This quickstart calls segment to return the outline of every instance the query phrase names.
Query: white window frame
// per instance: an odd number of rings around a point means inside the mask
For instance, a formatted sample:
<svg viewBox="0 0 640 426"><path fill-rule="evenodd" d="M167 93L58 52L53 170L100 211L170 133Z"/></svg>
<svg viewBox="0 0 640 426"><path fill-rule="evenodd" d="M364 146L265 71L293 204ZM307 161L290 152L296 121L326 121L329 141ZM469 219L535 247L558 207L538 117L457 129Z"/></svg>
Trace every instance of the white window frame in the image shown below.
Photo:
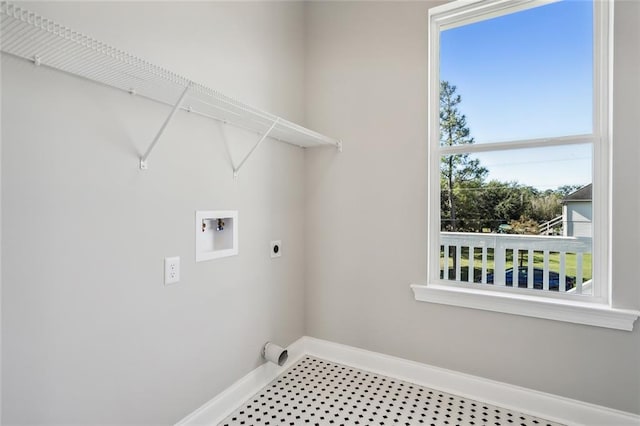
<svg viewBox="0 0 640 426"><path fill-rule="evenodd" d="M412 285L416 300L557 320L625 330L631 330L640 312L612 308L611 303L611 180L611 123L613 48L613 0L594 0L594 83L593 133L560 137L446 147L440 147L439 102L440 78L439 74L440 38L441 31L555 2L555 0L458 0L429 10L429 84L428 88L429 110L428 122L429 152L428 158L429 174L427 218L428 222L427 268L427 284ZM484 284L467 283L463 284L440 279L440 157L445 154L470 153L502 150L562 146L587 143L593 147L593 287L593 295L541 294L534 291L523 292L511 287L498 288Z"/></svg>

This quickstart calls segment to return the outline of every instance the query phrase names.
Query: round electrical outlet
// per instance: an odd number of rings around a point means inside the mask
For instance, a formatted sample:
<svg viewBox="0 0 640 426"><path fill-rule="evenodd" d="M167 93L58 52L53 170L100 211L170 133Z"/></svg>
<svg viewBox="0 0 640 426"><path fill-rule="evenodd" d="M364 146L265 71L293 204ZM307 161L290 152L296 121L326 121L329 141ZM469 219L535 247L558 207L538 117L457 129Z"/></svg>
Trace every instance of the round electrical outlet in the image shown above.
<svg viewBox="0 0 640 426"><path fill-rule="evenodd" d="M281 240L271 241L271 258L280 257L282 252L281 244Z"/></svg>

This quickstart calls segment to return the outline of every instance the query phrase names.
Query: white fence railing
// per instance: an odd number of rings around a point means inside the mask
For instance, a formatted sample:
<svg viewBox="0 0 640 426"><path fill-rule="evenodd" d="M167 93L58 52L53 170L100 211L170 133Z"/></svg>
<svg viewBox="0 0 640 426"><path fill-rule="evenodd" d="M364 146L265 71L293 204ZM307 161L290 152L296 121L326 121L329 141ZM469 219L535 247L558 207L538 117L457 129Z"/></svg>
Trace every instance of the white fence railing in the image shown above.
<svg viewBox="0 0 640 426"><path fill-rule="evenodd" d="M590 255L592 248L591 238L531 235L496 234L452 232L440 232L440 277L444 280L487 284L580 294L592 291L589 280L591 271L584 271L585 255Z"/></svg>
<svg viewBox="0 0 640 426"><path fill-rule="evenodd" d="M562 227L564 216L560 215L552 219L543 223L538 226L539 234L542 235L547 235L562 234ZM557 232L556 228L560 228L560 232Z"/></svg>

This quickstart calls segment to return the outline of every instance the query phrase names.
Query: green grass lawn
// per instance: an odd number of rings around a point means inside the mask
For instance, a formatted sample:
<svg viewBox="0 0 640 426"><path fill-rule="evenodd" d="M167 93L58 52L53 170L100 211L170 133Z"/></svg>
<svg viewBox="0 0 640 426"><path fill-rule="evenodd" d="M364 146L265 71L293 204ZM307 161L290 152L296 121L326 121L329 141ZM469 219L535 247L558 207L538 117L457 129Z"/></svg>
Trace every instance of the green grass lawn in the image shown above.
<svg viewBox="0 0 640 426"><path fill-rule="evenodd" d="M461 254L461 281L467 281L469 269L469 249L463 246ZM575 254L567 253L565 261L565 272L567 276L576 277L577 267L576 269L577 257ZM475 281L479 283L482 271L482 254L481 250L476 248L473 258L473 266ZM592 256L590 252L583 254L583 282L591 279L592 275ZM549 270L559 273L560 267L560 254L552 251L549 255ZM543 268L544 264L543 252L534 252L533 261L534 268ZM492 249L489 249L487 255L487 264L488 274L494 271L494 253ZM514 267L513 254L513 250L507 250L506 259L506 269ZM528 266L528 253L523 253L521 258L516 259L517 266ZM451 278L455 278L455 271L452 271L453 265L453 258L448 258ZM444 263L444 253L441 249L440 258L440 267L442 271Z"/></svg>

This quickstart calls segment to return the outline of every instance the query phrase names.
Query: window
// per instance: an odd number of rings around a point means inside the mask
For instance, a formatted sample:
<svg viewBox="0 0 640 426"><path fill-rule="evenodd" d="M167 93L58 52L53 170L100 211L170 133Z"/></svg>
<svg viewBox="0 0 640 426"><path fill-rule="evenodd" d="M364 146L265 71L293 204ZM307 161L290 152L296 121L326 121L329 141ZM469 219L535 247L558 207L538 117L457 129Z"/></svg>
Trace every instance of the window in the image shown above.
<svg viewBox="0 0 640 426"><path fill-rule="evenodd" d="M471 2L457 1L429 10L429 136L428 283L412 286L418 300L620 328L632 328L633 320L610 307L609 214L610 74L610 24L612 1L487 0ZM593 319L594 312L607 312L607 320Z"/></svg>

